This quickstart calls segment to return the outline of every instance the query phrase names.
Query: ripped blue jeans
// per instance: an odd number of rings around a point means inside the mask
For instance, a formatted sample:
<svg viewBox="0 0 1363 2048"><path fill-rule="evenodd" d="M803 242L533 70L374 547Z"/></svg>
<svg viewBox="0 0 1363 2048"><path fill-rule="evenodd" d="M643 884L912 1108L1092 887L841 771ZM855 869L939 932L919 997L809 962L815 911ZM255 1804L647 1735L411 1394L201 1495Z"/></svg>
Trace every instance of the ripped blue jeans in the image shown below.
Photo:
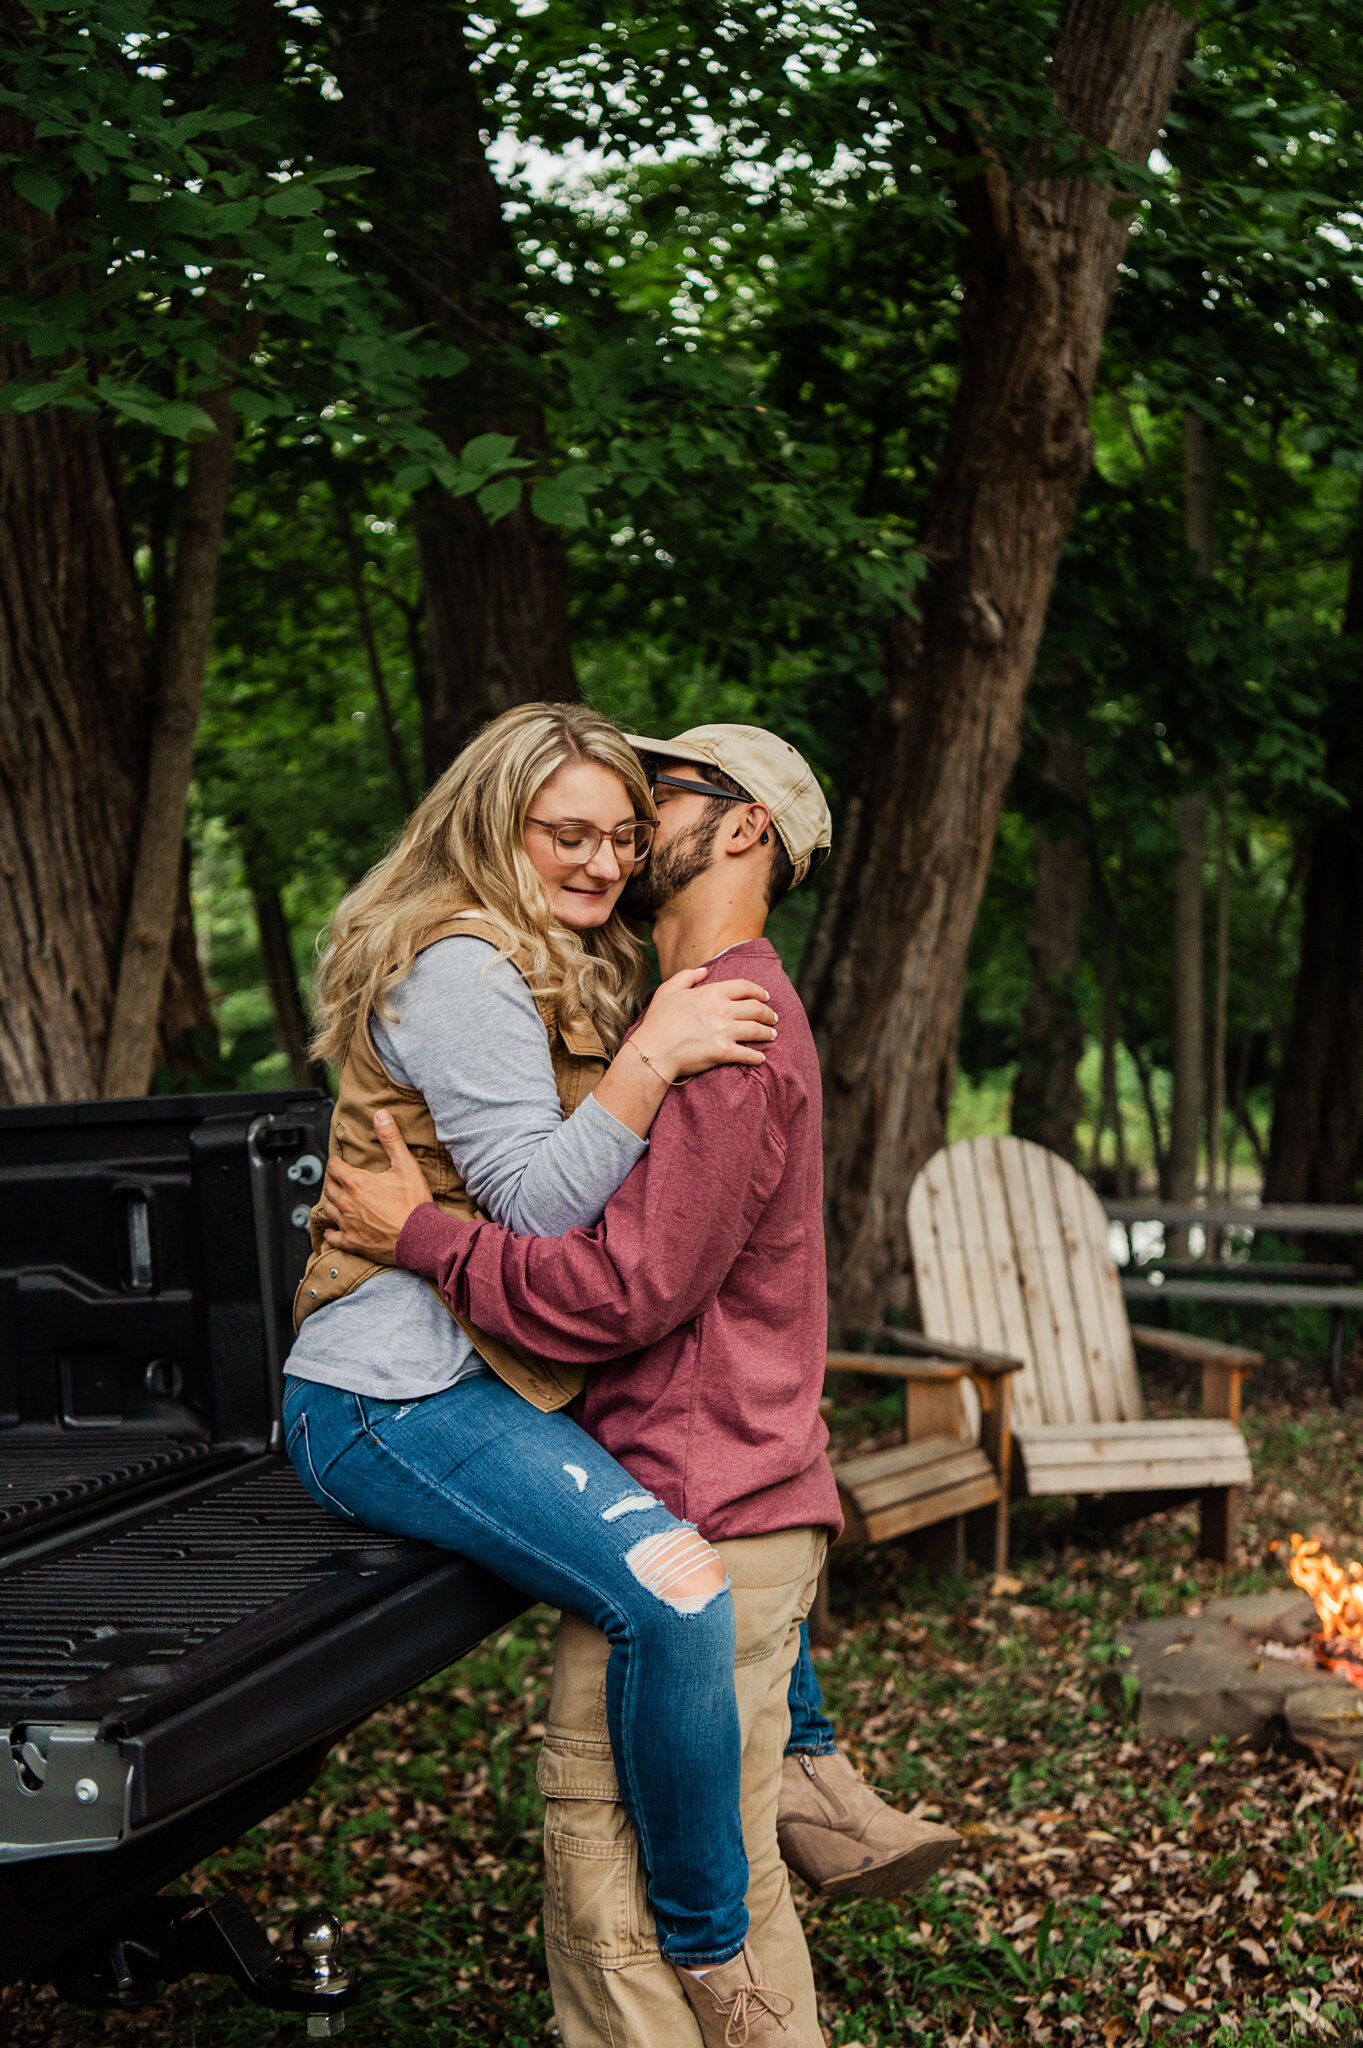
<svg viewBox="0 0 1363 2048"><path fill-rule="evenodd" d="M739 1821L740 1735L733 1676L735 1633L730 1593L679 1595L675 1584L710 1552L568 1416L541 1413L493 1376L473 1378L409 1404L379 1400L287 1376L283 1416L289 1455L309 1493L332 1511L373 1528L457 1550L531 1596L572 1612L600 1628L608 1638L607 1715L622 1798L638 1837L662 1953L675 1964L702 1965L727 1961L741 1950L747 1931L747 1865Z"/></svg>

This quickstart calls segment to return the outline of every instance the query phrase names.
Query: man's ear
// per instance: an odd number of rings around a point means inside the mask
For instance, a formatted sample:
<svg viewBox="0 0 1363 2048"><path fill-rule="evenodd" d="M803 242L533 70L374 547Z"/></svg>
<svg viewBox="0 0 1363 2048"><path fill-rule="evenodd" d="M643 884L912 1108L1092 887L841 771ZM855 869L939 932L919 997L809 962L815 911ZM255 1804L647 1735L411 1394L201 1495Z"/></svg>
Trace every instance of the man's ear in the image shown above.
<svg viewBox="0 0 1363 2048"><path fill-rule="evenodd" d="M762 843L766 834L766 843L770 844L771 814L767 807L755 802L750 804L734 819L727 850L734 855L745 853L754 845Z"/></svg>

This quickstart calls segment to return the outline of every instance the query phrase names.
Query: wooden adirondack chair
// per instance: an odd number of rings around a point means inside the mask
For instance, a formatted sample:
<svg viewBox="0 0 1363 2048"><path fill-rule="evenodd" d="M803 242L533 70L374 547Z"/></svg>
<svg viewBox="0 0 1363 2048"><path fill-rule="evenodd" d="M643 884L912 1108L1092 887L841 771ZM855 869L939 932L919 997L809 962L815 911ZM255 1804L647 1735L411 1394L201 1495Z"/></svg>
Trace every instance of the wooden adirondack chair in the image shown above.
<svg viewBox="0 0 1363 2048"><path fill-rule="evenodd" d="M1010 1474L1009 1377L1021 1369L1018 1361L972 1352L968 1358L951 1356L952 1347L924 1344L909 1333L885 1332L885 1342L932 1354L914 1357L829 1351L826 1369L895 1378L904 1384L904 1441L896 1446L832 1461L846 1522L840 1544L873 1544L951 1523L951 1539L964 1563L964 1515L986 1507L994 1508L993 1555L998 1570L1007 1565ZM963 1381L973 1382L979 1429L962 1397Z"/></svg>
<svg viewBox="0 0 1363 2048"><path fill-rule="evenodd" d="M884 1331L885 1354L828 1351L826 1369L898 1379L904 1385L904 1441L887 1449L832 1460L845 1526L834 1547L874 1544L928 1531L934 1532L931 1563L964 1568L966 1516L982 1509L993 1509L993 1560L997 1570L1007 1566L1011 1452L1009 1378L1021 1370L1020 1361L928 1342L915 1332ZM830 1640L828 1567L826 1563L809 1620L815 1641ZM975 1417L963 1397L965 1383L973 1384Z"/></svg>
<svg viewBox="0 0 1363 2048"><path fill-rule="evenodd" d="M1031 1495L1149 1495L1149 1509L1171 1495L1201 1494L1201 1553L1227 1564L1233 1555L1239 1491L1251 1479L1248 1453L1239 1425L1242 1376L1263 1360L1260 1353L1172 1331L1130 1325L1108 1239L1108 1218L1094 1190L1060 1157L1029 1141L1006 1137L962 1140L937 1153L916 1177L908 1200L908 1222L924 1339L1011 1355L1024 1361L1012 1384L1015 1489ZM1133 1341L1201 1365L1203 1418L1147 1419L1137 1374Z"/></svg>

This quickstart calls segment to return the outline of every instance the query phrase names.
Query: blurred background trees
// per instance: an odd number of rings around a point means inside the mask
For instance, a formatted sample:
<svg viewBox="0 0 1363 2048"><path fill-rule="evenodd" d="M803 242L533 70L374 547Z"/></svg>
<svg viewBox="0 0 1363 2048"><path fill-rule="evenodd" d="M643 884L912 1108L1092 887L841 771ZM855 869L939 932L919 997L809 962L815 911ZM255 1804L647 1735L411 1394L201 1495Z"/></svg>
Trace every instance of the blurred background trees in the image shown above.
<svg viewBox="0 0 1363 2048"><path fill-rule="evenodd" d="M133 1038L157 1089L304 1080L312 947L331 910L471 730L506 702L576 692L647 731L733 716L778 725L811 755L834 803L840 858L777 913L773 935L802 980L826 1061L834 1302L856 1322L902 1286L901 1192L942 1134L1008 1126L1057 1147L1107 1187L1264 1186L1280 1199L1353 1200L1363 1173L1363 335L1359 279L1363 26L1338 0L1178 9L951 0L933 7L492 5L140 3L1 10L5 364L0 416L0 1100L98 1093L133 930L134 877L156 841L160 1005ZM167 800L151 771L171 697L198 728L192 786ZM217 534L202 525L209 428L228 409ZM212 611L196 684L172 624L191 597Z"/></svg>

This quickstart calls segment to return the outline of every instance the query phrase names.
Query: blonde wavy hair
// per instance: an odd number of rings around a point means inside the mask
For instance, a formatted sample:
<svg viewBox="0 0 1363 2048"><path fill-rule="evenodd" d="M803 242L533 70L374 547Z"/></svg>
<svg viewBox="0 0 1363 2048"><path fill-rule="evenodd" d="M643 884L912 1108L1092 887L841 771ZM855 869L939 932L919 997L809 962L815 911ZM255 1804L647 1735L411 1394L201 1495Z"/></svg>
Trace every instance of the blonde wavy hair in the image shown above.
<svg viewBox="0 0 1363 2048"><path fill-rule="evenodd" d="M561 767L592 761L619 777L639 816L656 819L652 795L639 758L610 720L581 704L531 703L506 712L483 727L417 806L395 847L346 895L334 916L314 986L318 1023L312 1046L314 1056L340 1068L356 1028L374 1013L393 1019L388 994L407 974L433 929L462 909L477 907L497 934L499 953L514 963L537 998L550 1000L564 1023L588 1018L613 1052L641 999L645 976L645 946L616 911L596 930L580 935L554 922L548 891L524 850L523 827L536 795Z"/></svg>

